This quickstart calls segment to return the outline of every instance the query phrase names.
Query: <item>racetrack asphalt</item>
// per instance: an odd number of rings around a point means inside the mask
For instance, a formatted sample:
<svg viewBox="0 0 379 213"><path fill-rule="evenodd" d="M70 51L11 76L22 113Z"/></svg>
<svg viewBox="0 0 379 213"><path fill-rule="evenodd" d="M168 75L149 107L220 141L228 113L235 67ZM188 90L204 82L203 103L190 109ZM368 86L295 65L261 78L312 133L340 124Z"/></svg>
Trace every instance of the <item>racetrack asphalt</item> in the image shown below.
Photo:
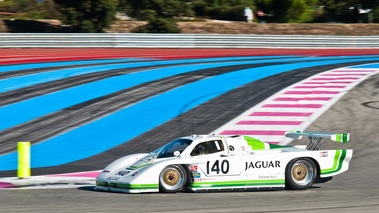
<svg viewBox="0 0 379 213"><path fill-rule="evenodd" d="M338 67L359 64L363 62L347 62L343 61L336 64L315 66L293 70L255 81L230 91L192 109L180 114L173 119L160 125L153 129L132 139L125 143L94 156L57 166L46 166L42 168L33 168L33 175L51 174L97 170L106 166L113 159L129 154L139 152L149 152L175 138L195 132L197 134L208 134L224 123L230 120L242 112L257 104L277 91L289 85L320 72ZM65 132L71 129L102 117L119 109L137 102L148 97L152 97L160 93L185 84L240 69L265 67L268 63L261 63L251 64L220 67L211 69L204 69L186 74L177 75L146 83L86 102L81 103L47 115L15 127L4 130L1 136L1 148L3 153L15 150L15 141L21 141L26 138L34 143L38 143L48 138ZM56 90L63 88L59 85L68 84L72 85L74 81L70 78L56 85L58 88L47 86L42 88L38 85L37 94L45 94L45 88L51 92L52 88ZM14 176L15 171L1 171L0 176L5 177ZM299 62L296 58L286 62L276 62L277 65ZM4 101L8 94L4 92ZM81 79L88 79L87 74ZM130 70L120 70L124 72L130 72ZM104 78L110 76L102 74ZM29 88L33 94L33 88ZM117 70L116 75L121 71ZM277 79L274 83L272 79ZM304 63L303 58L300 62Z"/></svg>
<svg viewBox="0 0 379 213"><path fill-rule="evenodd" d="M52 189L24 190L7 189L0 190L0 203L4 212L74 212L78 211L85 212L170 212L174 211L189 212L315 212L345 212L349 213L362 212L373 213L379 211L379 198L377 177L379 173L377 163L379 159L377 141L379 134L376 129L379 113L378 97L379 83L379 75L375 75L355 87L312 124L307 130L320 131L349 131L351 135L350 143L346 144L334 143L324 143L323 149L350 148L354 149L354 154L349 171L337 176L330 182L322 184L317 184L312 188L305 191L289 191L283 190L273 191L219 193L203 193L149 194L135 195L115 193L93 192L93 186L77 186L73 188L56 188Z"/></svg>
<svg viewBox="0 0 379 213"><path fill-rule="evenodd" d="M71 212L75 211L90 212L130 212L134 211L147 212L170 212L174 211L195 212L295 212L299 211L306 212L377 212L379 208L378 186L377 181L378 171L376 162L379 160L377 156L377 140L379 136L375 126L379 119L377 111L379 107L377 98L379 86L379 78L377 74L354 88L310 126L307 130L320 131L347 131L351 133L351 144L340 144L332 143L324 144L323 148L354 148L354 156L349 171L334 178L332 182L321 185L317 185L313 188L305 191L283 191L228 193L192 194L185 193L169 194L127 195L123 194L93 192L91 186L79 187L79 189L49 189L32 190L27 193L16 190L0 190L1 202L4 211L11 212L52 212ZM205 104L215 109L221 105L219 114L230 114L225 112L227 108L237 109L241 112L247 109L247 103L252 104L256 99L261 100L283 87L283 79L296 82L284 73L261 80L251 87L239 88L235 93L225 94ZM176 129L180 134L188 133L187 120L193 120L213 111L205 110L203 111L190 111L171 121L171 126L166 123L160 129L151 131L141 136L140 141L144 141L153 136L161 135L166 143L168 137L177 137L167 134ZM234 109L232 115L216 117L208 122L196 121L196 128L203 128L206 133L214 130L217 122L229 120L239 114ZM236 106L227 105L228 100L236 96L241 98L236 101L252 96L251 100L243 100ZM340 64L328 67L312 67L314 73L345 66ZM299 76L298 80L305 78L302 72L297 72L295 76ZM41 198L48 202L40 203ZM186 125L177 127L181 122ZM90 159L96 165L96 159ZM17 201L23 199L23 204ZM40 174L44 174L42 168ZM52 167L47 170L51 172ZM115 155L111 155L113 160Z"/></svg>

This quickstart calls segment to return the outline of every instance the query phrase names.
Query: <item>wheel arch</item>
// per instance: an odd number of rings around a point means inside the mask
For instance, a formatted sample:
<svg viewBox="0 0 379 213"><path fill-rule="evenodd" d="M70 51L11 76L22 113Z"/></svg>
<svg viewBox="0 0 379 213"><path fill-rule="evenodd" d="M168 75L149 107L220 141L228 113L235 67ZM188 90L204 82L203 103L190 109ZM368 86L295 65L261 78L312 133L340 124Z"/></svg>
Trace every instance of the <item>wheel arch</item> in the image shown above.
<svg viewBox="0 0 379 213"><path fill-rule="evenodd" d="M192 173L189 168L189 165L187 164L178 164L183 167L185 172L186 177L186 181L185 185L183 189L185 190L189 190L192 185L193 180Z"/></svg>

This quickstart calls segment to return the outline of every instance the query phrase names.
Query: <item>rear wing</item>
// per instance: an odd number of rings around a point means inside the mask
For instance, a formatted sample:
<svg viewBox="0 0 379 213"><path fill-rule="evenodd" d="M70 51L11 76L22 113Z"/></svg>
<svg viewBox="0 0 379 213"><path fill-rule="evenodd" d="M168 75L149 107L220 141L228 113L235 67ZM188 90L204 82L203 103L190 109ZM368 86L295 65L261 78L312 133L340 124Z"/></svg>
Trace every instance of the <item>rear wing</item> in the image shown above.
<svg viewBox="0 0 379 213"><path fill-rule="evenodd" d="M348 142L350 138L350 134L348 133L336 133L316 132L310 132L294 131L292 132L286 132L285 135L286 137L291 138L298 140L302 138L303 136L307 136L309 140L309 143L306 148L308 150L319 150L321 146L323 138L328 138L332 140L337 142L346 143Z"/></svg>

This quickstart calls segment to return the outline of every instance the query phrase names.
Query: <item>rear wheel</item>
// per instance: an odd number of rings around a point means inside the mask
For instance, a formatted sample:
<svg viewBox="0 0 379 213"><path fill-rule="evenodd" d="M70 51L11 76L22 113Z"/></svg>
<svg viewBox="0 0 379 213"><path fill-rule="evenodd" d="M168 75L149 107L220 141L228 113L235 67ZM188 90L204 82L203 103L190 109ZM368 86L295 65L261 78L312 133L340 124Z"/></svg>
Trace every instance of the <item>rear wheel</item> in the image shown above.
<svg viewBox="0 0 379 213"><path fill-rule="evenodd" d="M161 192L165 192L174 193L179 191L185 186L186 182L186 173L183 167L178 165L169 165L162 170L159 177L159 187Z"/></svg>
<svg viewBox="0 0 379 213"><path fill-rule="evenodd" d="M308 188L313 185L317 177L317 169L316 165L311 159L305 158L300 158L290 161L286 168L285 176L286 178L286 189L300 190L304 190Z"/></svg>

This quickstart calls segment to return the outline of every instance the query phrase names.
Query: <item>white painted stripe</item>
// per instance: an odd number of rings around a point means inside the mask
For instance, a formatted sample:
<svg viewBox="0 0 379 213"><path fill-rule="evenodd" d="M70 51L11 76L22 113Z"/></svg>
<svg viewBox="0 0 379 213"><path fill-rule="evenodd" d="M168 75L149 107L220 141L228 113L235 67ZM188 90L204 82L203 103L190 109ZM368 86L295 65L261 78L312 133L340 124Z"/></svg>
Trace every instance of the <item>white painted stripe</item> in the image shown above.
<svg viewBox="0 0 379 213"><path fill-rule="evenodd" d="M313 104L311 105L317 104L315 105L319 104L321 105L326 104L324 103L328 101L307 101L301 100L299 101L274 101L271 103L269 104Z"/></svg>
<svg viewBox="0 0 379 213"><path fill-rule="evenodd" d="M261 106L260 105L258 109L258 107L253 110L249 111L249 112L253 113L254 112L264 111L269 112L299 112L299 108L272 108L266 107L268 108L264 108ZM300 112L314 112L314 109L310 108L304 108L300 110L302 111ZM267 104L269 103L264 103Z"/></svg>
<svg viewBox="0 0 379 213"><path fill-rule="evenodd" d="M282 94L282 96L276 96L278 97L282 97L286 96L294 98L292 97L296 97L296 98L300 96L300 95L303 96L311 98L314 97L331 97L335 95L336 94L304 94L306 95L302 94Z"/></svg>
<svg viewBox="0 0 379 213"><path fill-rule="evenodd" d="M279 131L277 130L283 131L287 131L292 130L292 129L297 127L299 125L233 125L233 130L272 130ZM289 130L289 127L293 127L291 128Z"/></svg>
<svg viewBox="0 0 379 213"><path fill-rule="evenodd" d="M304 119L304 117L299 117L291 116L293 117L287 116L250 116L245 118L246 121L252 120L261 121L303 121Z"/></svg>
<svg viewBox="0 0 379 213"><path fill-rule="evenodd" d="M316 92L321 91L319 92L328 91L340 91L346 89L344 88L348 85L344 85L346 86L342 88L324 88L320 86L321 87L311 88L302 88L304 87L300 88L293 87L289 90L292 91L305 91Z"/></svg>
<svg viewBox="0 0 379 213"><path fill-rule="evenodd" d="M345 86L350 84L354 81L344 81L340 80L342 81L333 81L335 82L329 81L313 81L303 82L302 85L340 85Z"/></svg>

